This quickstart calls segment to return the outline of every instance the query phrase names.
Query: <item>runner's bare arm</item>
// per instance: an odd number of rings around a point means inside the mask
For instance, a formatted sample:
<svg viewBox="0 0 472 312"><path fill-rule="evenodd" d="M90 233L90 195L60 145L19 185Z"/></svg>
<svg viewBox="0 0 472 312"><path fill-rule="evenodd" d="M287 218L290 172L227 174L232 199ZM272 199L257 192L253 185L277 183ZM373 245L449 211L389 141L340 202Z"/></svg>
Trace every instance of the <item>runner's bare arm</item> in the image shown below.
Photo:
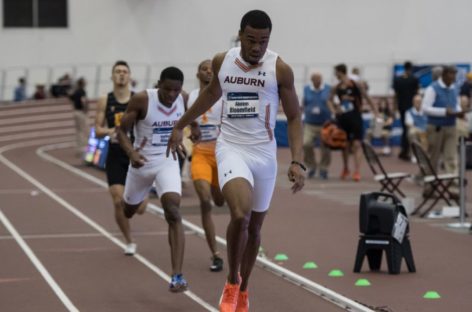
<svg viewBox="0 0 472 312"><path fill-rule="evenodd" d="M198 117L210 109L217 101L221 96L222 92L218 77L218 75L220 68L225 56L225 53L220 53L215 56L212 62L212 66L214 74L212 79L207 87L202 90L194 103L187 111L177 123L174 128L181 129L188 125Z"/></svg>
<svg viewBox="0 0 472 312"><path fill-rule="evenodd" d="M361 93L361 95L367 102L371 108L372 112L376 118L377 117L379 116L378 109L377 105L373 102L372 98L368 95L366 90L363 84L357 83L356 83Z"/></svg>
<svg viewBox="0 0 472 312"><path fill-rule="evenodd" d="M142 91L132 96L125 112L121 120L120 126L116 128L117 136L120 145L125 152L128 156L133 167L139 167L143 165L146 160L145 157L140 154L139 151L144 146L146 142L146 138L144 138L143 142L139 142L141 147L134 149L133 145L130 139L127 134L136 122L142 119L146 114L148 99L146 91Z"/></svg>
<svg viewBox="0 0 472 312"><path fill-rule="evenodd" d="M98 100L97 105L95 121L95 132L96 136L100 138L104 137L108 135L111 136L114 134L115 130L114 128L108 128L106 125L105 114L106 108L107 102L106 104L107 99L106 97L102 97Z"/></svg>
<svg viewBox="0 0 472 312"><path fill-rule="evenodd" d="M288 127L288 135L292 158L292 162L289 168L288 176L290 181L294 183L291 189L294 193L302 189L304 185L304 174L302 170L301 159L302 161L302 125L300 107L294 85L294 77L292 69L278 57L276 68L280 99L281 99L284 112L287 117Z"/></svg>
<svg viewBox="0 0 472 312"><path fill-rule="evenodd" d="M327 105L331 113L332 117L339 113L338 109L334 102L334 98L336 94L336 90L337 90L336 86L333 86L330 91L330 94L328 98Z"/></svg>
<svg viewBox="0 0 472 312"><path fill-rule="evenodd" d="M222 92L218 77L218 74L226 53L220 53L213 58L212 65L214 74L212 79L207 87L201 91L198 97L194 103L180 119L174 127L168 142L166 154L168 158L171 152L174 158L176 160L176 153L183 153L183 148L182 141L183 137L182 130L199 116L204 113L214 105L221 96Z"/></svg>

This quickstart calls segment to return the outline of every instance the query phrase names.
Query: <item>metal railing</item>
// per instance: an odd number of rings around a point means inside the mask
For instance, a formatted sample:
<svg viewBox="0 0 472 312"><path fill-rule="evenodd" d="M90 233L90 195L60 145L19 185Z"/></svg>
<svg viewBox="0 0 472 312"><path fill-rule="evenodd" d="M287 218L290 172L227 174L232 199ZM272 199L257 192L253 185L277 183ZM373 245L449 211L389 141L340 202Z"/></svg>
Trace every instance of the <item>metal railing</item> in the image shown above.
<svg viewBox="0 0 472 312"><path fill-rule="evenodd" d="M89 98L96 98L112 89L111 74L112 63L84 63L82 64L69 64L49 66L12 67L0 69L0 101L8 101L13 99L14 91L20 77L24 77L27 82L27 96L32 97L37 84L45 85L47 90L63 75L68 74L74 81L80 77L84 77L87 82L87 89ZM363 78L369 83L371 95L386 95L391 94L390 87L392 76L393 63L374 63L358 66L363 74ZM315 71L322 73L325 82L331 84L335 83L332 63L322 63L300 64L291 64L294 72L296 90L300 96L304 85L310 82L310 74ZM136 90L142 90L153 86L157 81L161 70L170 65L169 63L130 63L133 78L137 83ZM180 68L186 78L184 88L188 92L198 86L195 76L198 63L180 63L174 65Z"/></svg>

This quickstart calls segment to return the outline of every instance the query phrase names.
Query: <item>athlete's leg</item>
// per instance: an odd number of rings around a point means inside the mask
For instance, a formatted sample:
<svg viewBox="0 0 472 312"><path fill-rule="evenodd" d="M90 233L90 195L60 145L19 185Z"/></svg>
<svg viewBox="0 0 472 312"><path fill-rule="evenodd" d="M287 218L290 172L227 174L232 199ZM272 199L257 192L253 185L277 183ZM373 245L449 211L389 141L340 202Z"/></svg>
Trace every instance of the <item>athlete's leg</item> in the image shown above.
<svg viewBox="0 0 472 312"><path fill-rule="evenodd" d="M359 173L360 173L360 167L362 156L361 140L353 140L352 145L352 149L354 160L354 168L355 168L354 172Z"/></svg>
<svg viewBox="0 0 472 312"><path fill-rule="evenodd" d="M352 142L350 142L348 141L346 146L342 151L343 170L342 175L341 173L341 178L344 179L349 175L349 164L348 162L349 158L349 154L351 147Z"/></svg>
<svg viewBox="0 0 472 312"><path fill-rule="evenodd" d="M116 222L120 229L123 234L125 240L127 244L130 244L132 241L130 233L130 229L129 220L125 217L124 210L123 194L124 190L124 186L119 184L114 184L109 187L109 191L112 197L114 208L114 215Z"/></svg>
<svg viewBox="0 0 472 312"><path fill-rule="evenodd" d="M246 291L247 289L248 281L258 254L261 240L261 233L260 233L265 216L269 208L275 186L276 179L277 165L276 160L272 158L272 161L266 160L264 164L260 164L252 168L254 178L253 197L251 217L249 222L247 243L243 255L240 269L242 280L240 291Z"/></svg>
<svg viewBox="0 0 472 312"><path fill-rule="evenodd" d="M183 224L179 209L181 196L177 193L171 192L163 194L160 198L165 214L165 218L168 224L168 237L171 253L172 275L182 273L182 268L184 253L185 240Z"/></svg>
<svg viewBox="0 0 472 312"><path fill-rule="evenodd" d="M251 273L255 263L258 253L260 245L261 239L260 233L265 216L267 212L259 212L253 211L251 214L248 230L248 237L246 247L242 258L241 267L240 271L242 280L240 287L241 292L247 289L249 277Z"/></svg>
<svg viewBox="0 0 472 312"><path fill-rule="evenodd" d="M216 186L212 185L211 188L211 192L213 200L216 206L220 207L224 205L224 201L225 203L224 197L219 187L220 186Z"/></svg>
<svg viewBox="0 0 472 312"><path fill-rule="evenodd" d="M247 232L251 208L252 206L252 187L248 180L238 177L227 182L224 186L222 191L225 199L229 207L231 220L227 228L226 239L227 237L227 251L229 268L228 281L231 284L239 284L238 273L243 252L245 248L248 234Z"/></svg>
<svg viewBox="0 0 472 312"><path fill-rule="evenodd" d="M129 168L126 178L125 186L123 194L123 200L124 214L126 218L131 218L137 211L141 212L146 208L147 204L147 197L152 186L155 175L154 168L153 170L152 165L148 165L139 169Z"/></svg>
<svg viewBox="0 0 472 312"><path fill-rule="evenodd" d="M216 241L215 236L215 229L211 214L212 207L211 198L211 185L205 180L200 179L194 181L194 186L200 200L201 216L202 221L202 225L204 229L207 242L213 256L218 254Z"/></svg>

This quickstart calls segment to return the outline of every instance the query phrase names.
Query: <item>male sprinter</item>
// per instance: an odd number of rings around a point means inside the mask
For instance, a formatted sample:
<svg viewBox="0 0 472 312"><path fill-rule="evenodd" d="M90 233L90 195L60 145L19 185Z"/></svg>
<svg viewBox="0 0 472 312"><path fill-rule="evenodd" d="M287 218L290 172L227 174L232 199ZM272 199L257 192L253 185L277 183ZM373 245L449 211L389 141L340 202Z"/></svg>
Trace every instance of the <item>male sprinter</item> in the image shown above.
<svg viewBox="0 0 472 312"><path fill-rule="evenodd" d="M294 86L293 70L274 52L267 49L272 27L271 19L264 11L254 10L246 13L241 20L239 34L241 46L215 56L212 62L213 71L215 75L208 86L202 91L196 101L175 126L168 144L167 154L181 152L182 129L197 117L206 112L222 96L223 106L221 132L217 140L216 153L220 186L231 213L231 219L227 229L227 247L229 272L220 302L220 312L248 311L248 281L257 256L260 243L260 231L272 197L277 173L276 146L274 131L277 111L280 99L288 122L288 131L292 160L288 170L289 180L294 183L292 189L294 193L302 189L304 185L304 166L301 162L302 154L302 126L300 108ZM239 271L242 279L237 276Z"/></svg>

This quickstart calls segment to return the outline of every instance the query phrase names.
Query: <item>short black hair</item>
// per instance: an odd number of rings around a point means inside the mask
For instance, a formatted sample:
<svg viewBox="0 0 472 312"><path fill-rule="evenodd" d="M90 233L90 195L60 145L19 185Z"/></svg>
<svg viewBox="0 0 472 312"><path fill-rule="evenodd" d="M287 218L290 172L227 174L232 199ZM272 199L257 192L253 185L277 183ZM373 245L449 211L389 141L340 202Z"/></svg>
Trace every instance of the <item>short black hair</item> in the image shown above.
<svg viewBox="0 0 472 312"><path fill-rule="evenodd" d="M160 75L160 79L159 79L161 82L165 80L166 79L179 81L183 83L184 81L184 77L183 72L179 69L175 67L171 66L172 67L168 67L163 70L162 71Z"/></svg>
<svg viewBox="0 0 472 312"><path fill-rule="evenodd" d="M411 70L412 70L413 66L413 65L410 61L406 61L404 64L404 70L408 71Z"/></svg>
<svg viewBox="0 0 472 312"><path fill-rule="evenodd" d="M114 71L115 67L120 66L125 66L129 69L127 70L130 70L130 68L127 62L123 60L120 60L116 61L112 68L112 72Z"/></svg>
<svg viewBox="0 0 472 312"><path fill-rule="evenodd" d="M346 65L342 63L343 64L339 64L335 66L335 71L340 72L344 74L347 74L347 67Z"/></svg>
<svg viewBox="0 0 472 312"><path fill-rule="evenodd" d="M259 10L252 10L248 12L247 12L242 18L240 25L240 31L243 32L247 25L256 29L264 29L269 28L269 31L273 30L272 29L272 25L271 20L267 13L263 11Z"/></svg>

